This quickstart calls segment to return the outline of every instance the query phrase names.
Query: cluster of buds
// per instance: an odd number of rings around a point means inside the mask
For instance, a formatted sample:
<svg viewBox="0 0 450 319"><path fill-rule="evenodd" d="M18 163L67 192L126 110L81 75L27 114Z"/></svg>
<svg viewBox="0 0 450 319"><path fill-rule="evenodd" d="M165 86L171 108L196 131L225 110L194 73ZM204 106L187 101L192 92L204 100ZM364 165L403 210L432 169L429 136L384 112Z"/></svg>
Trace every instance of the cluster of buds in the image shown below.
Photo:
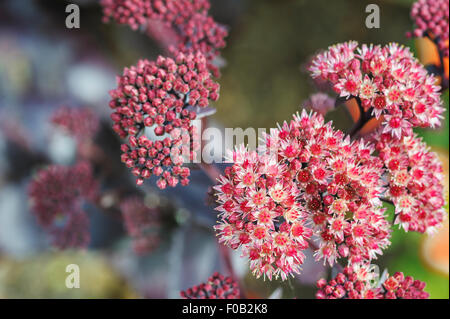
<svg viewBox="0 0 450 319"><path fill-rule="evenodd" d="M98 183L94 178L90 164L86 162L81 162L73 166L68 167L59 165L53 165L39 171L29 186L29 195L32 202L32 209L36 217L39 224L52 235L54 244L59 248L80 247L86 247L90 239L88 226L89 222L87 215L83 210L83 204L87 201L95 202L98 191Z"/></svg>
<svg viewBox="0 0 450 319"><path fill-rule="evenodd" d="M329 81L340 97L349 98L356 98L364 112L369 113L377 118L383 115L383 133L389 133L399 139L403 136L409 136L413 134L412 127L429 127L434 128L440 125L443 109L439 91L440 87L435 84L435 78L427 73L426 69L413 56L409 49L394 43L384 46L363 45L359 48L357 42L352 41L330 46L325 52L318 54L312 62L310 69L313 78Z"/></svg>
<svg viewBox="0 0 450 319"><path fill-rule="evenodd" d="M412 5L411 12L411 17L415 24L415 28L411 34L411 32L407 33L407 37L422 37L427 36L431 39L436 42L439 51L442 56L449 56L449 0L419 0Z"/></svg>
<svg viewBox="0 0 450 319"><path fill-rule="evenodd" d="M423 290L426 285L423 281L415 280L410 276L406 276L406 278L402 272L396 272L394 275L386 279L382 285L382 295L384 299L429 299L429 294Z"/></svg>
<svg viewBox="0 0 450 319"><path fill-rule="evenodd" d="M373 148L362 141L353 142L341 132L333 129L330 123L325 124L322 115L308 114L304 111L301 115L296 115L292 121L266 135L264 148L260 153L248 152L243 147L232 153L233 166L228 167L215 188L218 198L219 224L215 227L221 242L234 249L241 247L244 255L250 259L250 266L257 277L262 275L271 279L273 275L286 279L288 275L299 272L304 256L301 250L308 248L308 242L313 234L318 237L319 247L315 252L316 258L332 265L340 258L347 258L350 263L354 264L372 260L389 245L390 227L386 220L379 196L383 193L380 177L383 172L381 161L371 155Z"/></svg>
<svg viewBox="0 0 450 319"><path fill-rule="evenodd" d="M125 69L123 75L118 78L118 87L110 92L112 99L109 105L113 111L111 117L114 122L113 128L121 138L128 138L128 143L122 145L122 160L133 172L137 177L137 185L142 184L145 179L153 175L160 177L157 184L160 188L177 185L180 180L183 185L188 184L189 169L182 166L184 162L195 158L195 152L199 146L196 130L192 123L200 111L209 105L210 100L214 101L218 99L219 85L212 80L206 64L206 58L198 51L196 54L178 54L176 59L160 57L155 62L146 60L140 60L137 65ZM160 140L152 141L145 134L156 135Z"/></svg>
<svg viewBox="0 0 450 319"><path fill-rule="evenodd" d="M58 127L62 129L68 134L74 137L78 142L82 142L86 140L91 139L97 132L99 128L99 119L90 109L86 108L75 108L61 107L56 110L53 114L51 118L51 122Z"/></svg>
<svg viewBox="0 0 450 319"><path fill-rule="evenodd" d="M380 297L379 290L374 288L372 284L376 278L375 272L369 267L361 266L363 267L345 267L342 272L338 273L332 280L328 281L322 278L317 281L318 290L316 294L316 299L377 299Z"/></svg>
<svg viewBox="0 0 450 319"><path fill-rule="evenodd" d="M212 64L213 60L219 55L219 50L227 45L224 40L228 33L225 27L216 22L208 13L210 6L209 0L115 0L102 0L101 3L103 7L104 21L106 22L112 19L121 24L126 24L135 30L141 28L149 31L150 35L159 33L151 31L155 29L164 30L164 34L168 37L174 37L173 41L165 39L161 39L163 43L170 43L175 42L173 46L169 48L172 53L178 52L191 53L198 51L202 52L208 61L208 67L218 76L218 68Z"/></svg>
<svg viewBox="0 0 450 319"><path fill-rule="evenodd" d="M130 197L121 202L120 207L127 233L132 237L134 251L139 255L143 255L152 251L158 246L159 240L159 213L157 209L147 207L140 197L133 196L135 197Z"/></svg>
<svg viewBox="0 0 450 319"><path fill-rule="evenodd" d="M424 291L425 283L408 276L406 277L400 272L396 273L382 282L371 266L366 265L359 267L345 267L343 271L335 276L336 277L327 282L324 278L317 281L318 290L316 294L316 298L321 299L427 299L430 295Z"/></svg>
<svg viewBox="0 0 450 319"><path fill-rule="evenodd" d="M389 134L376 133L374 139L376 142L376 148L388 174L388 190L386 194L387 198L392 201L395 206L395 210L396 216L395 223L401 225L405 231L412 231L432 233L442 222L446 215L445 211L443 207L445 203L444 196L444 191L442 183L443 179L443 170L442 165L437 155L429 150L425 143L415 135L404 137L400 140L393 139Z"/></svg>
<svg viewBox="0 0 450 319"><path fill-rule="evenodd" d="M238 283L234 281L231 277L225 277L217 272L209 278L207 282L201 284L180 292L181 297L185 299L240 299L240 292L238 287Z"/></svg>
<svg viewBox="0 0 450 319"><path fill-rule="evenodd" d="M59 226L49 228L48 231L52 239L52 245L60 250L78 248L86 248L89 244L91 236L89 230L89 220L88 216L84 211L80 210L81 211L68 211L65 216L60 216L61 220L55 221L55 225L59 223Z"/></svg>

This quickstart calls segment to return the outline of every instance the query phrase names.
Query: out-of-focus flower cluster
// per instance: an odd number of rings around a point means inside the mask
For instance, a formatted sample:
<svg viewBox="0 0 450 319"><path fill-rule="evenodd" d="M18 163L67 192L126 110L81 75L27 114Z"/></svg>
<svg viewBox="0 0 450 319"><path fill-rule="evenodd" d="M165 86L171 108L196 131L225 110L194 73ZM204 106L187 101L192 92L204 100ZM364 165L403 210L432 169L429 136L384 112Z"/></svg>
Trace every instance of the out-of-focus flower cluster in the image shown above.
<svg viewBox="0 0 450 319"><path fill-rule="evenodd" d="M179 53L175 59L160 57L155 62L146 60L140 60L137 65L125 69L122 76L117 78L118 87L110 92L112 99L109 106L113 109L111 117L114 122L113 129L123 138L128 137L128 143L122 145L122 160L137 178L137 185L142 184L144 180L152 175L160 176L157 185L162 189L168 186L176 186L180 180L183 185L188 184L189 169L182 166L185 161L195 159L195 150L199 147L196 130L191 121L195 119L199 111L209 105L210 100L215 101L219 98L219 85L212 80L206 65L206 58L198 51L195 55ZM155 136L160 136L161 140L151 140L145 135L151 128Z"/></svg>
<svg viewBox="0 0 450 319"><path fill-rule="evenodd" d="M97 115L87 108L76 108L60 107L52 114L51 122L58 127L62 128L64 130L70 135L74 137L78 142L82 142L93 137L97 132L99 128L99 119Z"/></svg>
<svg viewBox="0 0 450 319"><path fill-rule="evenodd" d="M304 106L304 108L312 110L324 116L335 107L335 99L332 98L328 95L324 93L318 93L312 94L308 99L304 101L302 105Z"/></svg>
<svg viewBox="0 0 450 319"><path fill-rule="evenodd" d="M106 22L112 19L121 24L127 24L134 30L141 28L146 29L151 34L157 34L163 32L167 38L174 37L173 42L158 35L158 39L164 43L175 42L174 46L169 48L172 53L181 52L186 54L198 51L202 52L207 59L208 66L215 76L219 75L218 68L211 62L220 54L219 50L227 45L224 40L228 33L226 28L220 24L214 21L212 17L208 15L210 4L208 0L113 0L102 0L101 3L103 7L104 21ZM153 32L155 28L160 31Z"/></svg>
<svg viewBox="0 0 450 319"><path fill-rule="evenodd" d="M400 140L393 139L389 134L383 134L377 133L374 137L376 144L376 148L388 174L387 179L388 186L387 197L392 201L395 206L395 212L397 216L395 220L395 224L399 224L407 231L412 231L432 233L442 222L446 215L444 207L443 170L442 165L438 157L435 153L430 151L426 144L419 138L416 135L404 137Z"/></svg>
<svg viewBox="0 0 450 319"><path fill-rule="evenodd" d="M155 208L148 208L140 197L135 196L127 198L121 202L120 207L127 232L131 237L133 241L133 248L136 253L140 255L143 255L152 251L157 247L160 238L159 233L159 211Z"/></svg>
<svg viewBox="0 0 450 319"><path fill-rule="evenodd" d="M449 0L419 0L412 5L411 12L411 17L415 24L415 28L411 34L411 32L407 33L407 37L422 37L427 36L436 42L438 49L443 56L449 56Z"/></svg>
<svg viewBox="0 0 450 319"><path fill-rule="evenodd" d="M263 275L271 279L273 275L285 279L294 272L298 273L304 257L300 250L306 249L312 234L316 234L319 247L315 253L317 258L332 265L340 258L347 258L349 262L355 264L374 259L389 245L390 227L385 218L379 197L383 192L380 177L383 173L381 161L372 155L373 147L361 141L353 142L341 132L333 129L330 123L325 124L322 116L317 114L308 115L305 111L300 115L296 115L293 120L265 136L265 150L259 155L255 152L249 152L242 148L236 150L231 157L235 164L226 170L215 189L218 196L219 225L215 226L220 241L234 249L241 247L244 255L249 257L251 268L257 277Z"/></svg>
<svg viewBox="0 0 450 319"><path fill-rule="evenodd" d="M363 45L359 48L357 42L352 41L330 46L326 51L317 55L310 67L312 77L329 81L340 97L357 98L365 112L369 112L378 119L380 116L384 116L383 131L389 133L399 139L403 136L411 136L413 127L429 127L434 128L440 125L443 109L439 91L440 87L435 84L435 78L427 73L426 69L413 56L409 49L394 43L384 46Z"/></svg>
<svg viewBox="0 0 450 319"><path fill-rule="evenodd" d="M185 299L240 299L240 293L238 285L231 277L225 277L217 272L209 278L207 282L201 284L180 292L181 297Z"/></svg>
<svg viewBox="0 0 450 319"><path fill-rule="evenodd" d="M67 248L81 248L86 247L89 243L90 238L89 227L89 220L86 213L83 209L83 205L88 201L95 202L98 194L98 182L94 179L91 165L87 162L80 162L72 166L52 165L44 169L40 170L30 184L29 191L33 211L39 224L51 235L55 246L62 249Z"/></svg>
<svg viewBox="0 0 450 319"><path fill-rule="evenodd" d="M320 279L317 283L318 291L315 298L322 299L427 299L430 295L424 291L425 283L414 279L409 276L405 277L403 273L399 272L381 282L379 277L371 266L365 265L361 267L346 267L342 272L337 274L333 279L327 282L325 279Z"/></svg>

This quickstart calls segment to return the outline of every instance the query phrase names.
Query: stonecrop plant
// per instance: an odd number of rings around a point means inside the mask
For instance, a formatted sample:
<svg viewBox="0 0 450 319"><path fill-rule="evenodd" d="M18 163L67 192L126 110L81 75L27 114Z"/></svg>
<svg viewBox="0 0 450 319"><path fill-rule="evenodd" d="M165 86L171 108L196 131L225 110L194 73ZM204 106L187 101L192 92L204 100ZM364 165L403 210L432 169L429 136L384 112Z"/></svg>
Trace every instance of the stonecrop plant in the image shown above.
<svg viewBox="0 0 450 319"><path fill-rule="evenodd" d="M417 128L440 128L445 109L440 94L449 87L443 72L437 73L421 63L407 47L396 43L385 45L361 44L351 41L332 45L315 56L308 67L310 76L335 92L317 92L304 102L303 110L262 137L262 142L256 150L244 144L228 151L227 159L230 164L222 172L212 164L193 161L202 147L194 120L209 115L214 102L219 99L221 56L228 30L209 15L209 0L101 0L105 22L114 21L143 31L160 43L165 52L154 60L143 58L117 76L117 87L109 92L112 129L122 141L120 159L136 178L136 184L153 183L160 189L180 185L188 187L191 170L197 166L212 178L217 223L214 227L222 257L229 261L228 248L239 251L256 278L285 281L294 276L301 276L308 249L313 252L308 256L337 274L318 280L316 297L322 299L428 299L424 282L398 272L391 276L377 273L376 261L390 246L392 233L398 231L433 234L446 219L442 163L416 133ZM39 223L52 237L58 248L85 247L89 244L88 216L83 209L84 204L102 205L100 199L102 178L85 152L80 152L75 166L52 165L39 171L29 187L33 210ZM133 249L138 254L150 253L158 246L160 221L157 208L147 207L140 191L118 198L117 203L127 232L133 240ZM411 15L416 28L409 36L430 38L443 59L448 56L448 1L420 0L412 6ZM246 296L242 284L229 263L229 277L216 273L204 283L181 292L181 297L192 299L215 298L238 298ZM53 115L52 123L74 137L80 149L86 137L94 137L100 123L88 110L62 108ZM347 102L356 102L359 115L353 126L343 132L324 120L327 113ZM379 125L367 133L361 129L374 118Z"/></svg>

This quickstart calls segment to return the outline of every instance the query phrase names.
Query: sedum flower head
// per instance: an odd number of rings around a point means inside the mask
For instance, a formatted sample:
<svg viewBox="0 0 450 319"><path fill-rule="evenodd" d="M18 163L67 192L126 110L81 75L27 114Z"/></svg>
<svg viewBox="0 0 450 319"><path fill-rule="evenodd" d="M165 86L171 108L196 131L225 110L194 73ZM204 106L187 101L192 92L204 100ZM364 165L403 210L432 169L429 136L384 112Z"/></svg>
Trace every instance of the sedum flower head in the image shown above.
<svg viewBox="0 0 450 319"><path fill-rule="evenodd" d="M234 165L226 170L216 186L220 224L215 227L220 241L234 249L241 247L244 255L250 259L250 266L256 276L279 277L286 279L288 275L299 272L304 256L301 251L307 248L312 235L316 235L319 246L315 253L316 258L332 265L340 258L348 258L349 263L358 263L373 259L389 245L389 225L385 219L384 210L378 197L384 191L379 182L383 171L381 162L371 155L373 149L362 141L353 143L341 132L333 129L330 123L325 124L322 115L308 114L304 111L301 115L296 115L290 123L285 123L264 138L265 146L260 154L239 148L233 154Z"/></svg>
<svg viewBox="0 0 450 319"><path fill-rule="evenodd" d="M186 54L198 51L202 52L208 61L208 66L213 73L218 76L218 68L211 62L220 54L219 50L225 46L225 38L228 34L227 29L223 26L215 21L208 13L210 6L209 0L102 0L101 3L103 7L104 19L106 22L113 18L118 24L127 24L134 30L141 28L149 30L153 34L163 43L170 43L174 42L174 45L169 45L172 53L181 52ZM163 37L174 38L173 40L163 39ZM162 22L162 27L157 26Z"/></svg>
<svg viewBox="0 0 450 319"><path fill-rule="evenodd" d="M142 255L152 251L156 248L159 242L159 213L157 209L147 207L141 198L136 196L133 196L125 199L120 205L125 227L127 232L133 238L133 249L137 254Z"/></svg>
<svg viewBox="0 0 450 319"><path fill-rule="evenodd" d="M99 128L99 118L88 108L77 108L59 107L53 114L51 120L52 123L61 128L80 142L82 142L93 137L97 132Z"/></svg>
<svg viewBox="0 0 450 319"><path fill-rule="evenodd" d="M230 277L225 277L217 272L210 277L207 282L201 284L180 292L181 297L185 299L240 299L240 293L237 282L236 282Z"/></svg>
<svg viewBox="0 0 450 319"><path fill-rule="evenodd" d="M359 267L345 267L342 272L338 273L334 278L327 282L327 280L322 278L317 281L318 290L316 294L316 299L380 299L381 295L379 289L373 288L373 283L377 276L373 270L373 269L366 265Z"/></svg>
<svg viewBox="0 0 450 319"><path fill-rule="evenodd" d="M340 258L347 258L351 264L373 259L389 245L389 225L385 218L379 197L383 190L380 180L383 171L381 162L372 155L373 147L363 141L352 141L341 132L333 129L330 122L325 125L323 116L313 113L309 114L304 111L301 115L296 115L290 123L285 123L276 131L266 137L266 149L270 152L274 148L280 162L286 165L299 190L298 202L307 214L307 221L318 237L319 249L316 253L316 257L332 265Z"/></svg>
<svg viewBox="0 0 450 319"><path fill-rule="evenodd" d="M191 121L197 117L197 113L209 105L210 100L214 101L218 100L219 85L211 79L204 56L198 52L194 54L178 54L176 59L160 57L155 61L140 60L137 65L125 69L123 75L118 78L118 87L110 92L112 99L109 105L113 111L111 117L114 122L113 129L123 138L129 137L127 143L122 145L122 160L137 178L137 185L142 184L145 179L153 175L161 177L156 184L161 188L177 185L180 180L183 185L188 184L189 169L182 166L185 160L193 159L198 146L195 128ZM161 138L157 141L149 139L146 135L146 131Z"/></svg>
<svg viewBox="0 0 450 319"><path fill-rule="evenodd" d="M441 225L446 215L444 208L443 170L442 165L437 155L429 150L425 143L416 135L405 137L400 140L393 139L389 134L383 134L377 133L374 138L377 142L376 147L379 153L379 157L383 162L388 175L387 181L388 185L387 197L391 200L395 206L395 210L396 216L395 223L400 225L406 231L412 231L433 233L435 229Z"/></svg>
<svg viewBox="0 0 450 319"><path fill-rule="evenodd" d="M39 171L36 176L31 182L29 188L29 194L32 204L32 210L36 217L39 224L52 236L54 245L60 248L81 247L86 247L89 242L89 231L88 227L89 221L87 216L83 209L83 204L87 201L95 201L98 191L98 184L93 175L91 165L87 162L81 162L73 166L68 167L59 165L52 165Z"/></svg>
<svg viewBox="0 0 450 319"><path fill-rule="evenodd" d="M414 20L415 28L412 33L408 33L407 36L420 37L428 36L435 41L441 54L448 57L449 53L449 0L418 0L412 5L411 12L411 18Z"/></svg>
<svg viewBox="0 0 450 319"><path fill-rule="evenodd" d="M383 132L389 133L398 139L404 136L411 136L413 127L436 127L440 125L443 110L439 92L440 87L435 84L435 80L418 61L407 48L394 43L384 46L363 45L359 48L357 42L352 41L330 46L326 51L316 56L312 63L310 70L312 77L328 81L333 85L334 89L341 97L357 98L366 112L371 110L371 114L377 118L383 116Z"/></svg>
<svg viewBox="0 0 450 319"><path fill-rule="evenodd" d="M426 285L423 281L415 280L410 276L406 276L401 272L397 272L392 276L387 278L382 285L382 295L384 299L429 299L429 294L423 290Z"/></svg>
<svg viewBox="0 0 450 319"><path fill-rule="evenodd" d="M271 280L273 276L281 278L285 280L289 274L300 272L300 267L305 257L301 250L308 248L308 241L312 235L312 230L305 225L305 213L300 205L296 201L299 191L286 166L278 163L276 159L265 156L260 156L255 152L250 152L242 147L232 154L237 163L225 170L225 175L220 177L219 185L215 187L218 197L219 224L215 228L220 242L234 249L241 247L244 256L248 257L250 261L250 268L257 277L263 276Z"/></svg>
<svg viewBox="0 0 450 319"><path fill-rule="evenodd" d="M380 278L374 271L373 267L369 265L364 265L360 267L346 267L342 272L337 274L332 280L328 281L322 278L317 283L318 290L316 294L316 299L425 299L429 298L429 294L424 291L425 283L408 276L405 277L403 273L398 272L391 276L387 275L385 279Z"/></svg>

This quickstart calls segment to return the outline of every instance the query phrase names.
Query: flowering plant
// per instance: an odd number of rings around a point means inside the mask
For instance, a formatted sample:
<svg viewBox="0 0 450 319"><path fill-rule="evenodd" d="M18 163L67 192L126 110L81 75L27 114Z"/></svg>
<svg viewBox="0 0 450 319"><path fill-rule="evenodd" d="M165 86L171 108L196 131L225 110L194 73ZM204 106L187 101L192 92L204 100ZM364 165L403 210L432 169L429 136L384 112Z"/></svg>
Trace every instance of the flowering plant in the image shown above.
<svg viewBox="0 0 450 319"><path fill-rule="evenodd" d="M101 122L89 109L61 107L52 115L51 123L75 140L76 162L73 166L50 165L39 170L28 188L35 217L57 248L87 248L90 238L89 217L84 208L86 204L105 210L113 209L131 238L134 252L139 255L153 253L158 247L165 225L161 206L148 204L149 185L156 184L158 191L178 187L184 190L190 187L190 174L199 168L211 179L209 194L215 206L211 213L218 223L211 229L217 237L220 256L226 267L227 277L216 272L206 282L181 291L179 296L189 299L218 298L246 298L245 286L233 265L231 253L238 252L256 278L286 281L292 277L303 276L303 268L308 261L316 262L329 270L328 278L318 279L316 297L322 299L361 299L429 298L424 282L398 272L391 276L378 274L377 260L390 246L393 232L400 231L434 234L446 219L442 163L416 132L422 128L436 129L441 125L445 110L440 94L449 87L444 71L436 72L417 59L409 48L396 43L386 45L358 44L355 40L336 44L315 55L307 68L311 79L334 92L317 92L304 102L302 111L262 136L260 146L254 149L244 143L227 150L226 161L228 165L223 170L201 158L206 148L200 139L205 129L197 126L198 122L205 123L219 97L220 69L224 65L220 50L224 48L228 29L211 18L209 0L100 0L105 22L113 21L144 32L159 43L163 51L156 59L140 59L117 76L115 89L110 90L109 110L111 131L121 142L117 149L123 167L132 172L112 177L118 168L104 167L95 161L101 157L106 163L110 156L96 140ZM448 11L448 1L431 1L419 0L410 11L416 27L410 36L431 38L442 59L448 56ZM341 105L353 102L359 114L352 128L337 130L325 116ZM372 130L362 130L371 120L378 120ZM136 183L128 184L125 180L127 175L134 175Z"/></svg>

